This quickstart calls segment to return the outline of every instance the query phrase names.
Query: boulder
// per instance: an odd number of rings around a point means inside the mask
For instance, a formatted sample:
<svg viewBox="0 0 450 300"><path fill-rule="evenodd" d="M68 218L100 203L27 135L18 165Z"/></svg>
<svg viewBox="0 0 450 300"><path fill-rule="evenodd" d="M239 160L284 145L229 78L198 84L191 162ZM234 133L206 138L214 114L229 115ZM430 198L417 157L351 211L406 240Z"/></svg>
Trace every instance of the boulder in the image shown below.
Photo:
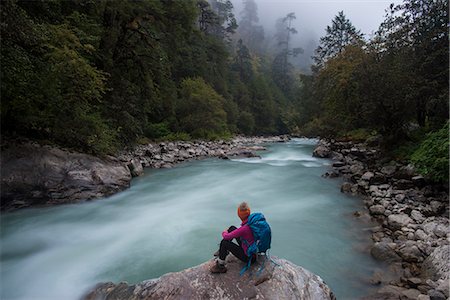
<svg viewBox="0 0 450 300"><path fill-rule="evenodd" d="M382 167L380 171L382 171L380 172L387 176L391 176L395 173L397 169L395 165L387 165L383 167Z"/></svg>
<svg viewBox="0 0 450 300"><path fill-rule="evenodd" d="M374 173L372 172L366 172L361 176L361 180L368 181L369 181L374 177Z"/></svg>
<svg viewBox="0 0 450 300"><path fill-rule="evenodd" d="M131 179L130 171L125 163L113 157L106 157L102 158L48 146L43 146L31 142L20 144L11 144L3 148L1 154L1 210L10 210L30 206L48 205L68 203L72 203L111 195L128 187Z"/></svg>
<svg viewBox="0 0 450 300"><path fill-rule="evenodd" d="M420 175L412 177L412 181L415 186L421 188L425 186L426 182L424 177Z"/></svg>
<svg viewBox="0 0 450 300"><path fill-rule="evenodd" d="M421 270L421 274L423 278L429 278L435 281L441 279L448 280L450 273L450 266L448 262L450 261L450 245L444 245L434 249L434 250L423 262Z"/></svg>
<svg viewBox="0 0 450 300"><path fill-rule="evenodd" d="M314 149L313 154L314 157L325 158L329 158L331 154L331 149L323 145L320 145Z"/></svg>
<svg viewBox="0 0 450 300"><path fill-rule="evenodd" d="M383 215L385 211L385 207L382 205L374 205L370 207L369 206L369 210L371 214L376 215Z"/></svg>
<svg viewBox="0 0 450 300"><path fill-rule="evenodd" d="M410 214L411 218L415 221L417 222L415 223L422 223L425 219L425 218L420 211L416 210L412 210Z"/></svg>
<svg viewBox="0 0 450 300"><path fill-rule="evenodd" d="M395 249L395 244L391 243L383 242L376 242L372 247L370 252L373 257L378 260L388 262L390 263L395 262L400 262L401 260L400 256L395 252L394 247Z"/></svg>
<svg viewBox="0 0 450 300"><path fill-rule="evenodd" d="M349 182L344 182L341 186L341 192L346 193L351 193L352 191L353 184Z"/></svg>
<svg viewBox="0 0 450 300"><path fill-rule="evenodd" d="M406 241L397 251L397 253L401 256L404 261L413 263L416 262L422 262L423 260L423 254L419 249L415 243L416 242L410 241Z"/></svg>
<svg viewBox="0 0 450 300"><path fill-rule="evenodd" d="M398 230L402 228L403 227L407 227L407 225L413 222L411 218L408 215L404 214L393 214L388 216L388 222L389 228L393 229L394 230Z"/></svg>
<svg viewBox="0 0 450 300"><path fill-rule="evenodd" d="M131 174L133 177L137 177L143 174L144 172L144 170L141 162L140 159L136 158L132 159L128 165L127 165L129 169Z"/></svg>
<svg viewBox="0 0 450 300"><path fill-rule="evenodd" d="M394 185L396 189L403 190L409 189L414 187L414 185L412 181L404 179L400 179L396 181Z"/></svg>
<svg viewBox="0 0 450 300"><path fill-rule="evenodd" d="M159 278L145 281L134 285L123 283L116 284L110 283L103 283L98 285L84 297L85 300L108 299L135 300L166 299L299 299L310 300L335 299L334 295L322 279L301 267L297 266L286 260L271 257L277 262L278 266L269 261L265 261L265 266L261 274L257 275L257 271L260 267L258 262L252 265L250 270L240 276L240 271L244 264L233 257L229 257L227 273L217 274L211 274L209 268L214 261L209 261L198 266L174 273L168 273Z"/></svg>

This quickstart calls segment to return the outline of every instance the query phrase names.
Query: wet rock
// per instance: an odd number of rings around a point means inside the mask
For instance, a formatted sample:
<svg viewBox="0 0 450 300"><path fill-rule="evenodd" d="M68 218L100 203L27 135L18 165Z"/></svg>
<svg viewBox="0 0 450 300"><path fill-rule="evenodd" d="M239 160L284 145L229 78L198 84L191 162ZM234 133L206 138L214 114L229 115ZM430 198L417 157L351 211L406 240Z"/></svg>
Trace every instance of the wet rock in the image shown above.
<svg viewBox="0 0 450 300"><path fill-rule="evenodd" d="M130 163L127 165L129 169L131 174L133 177L137 177L143 174L144 172L143 167L141 161L137 158L133 158Z"/></svg>
<svg viewBox="0 0 450 300"><path fill-rule="evenodd" d="M361 176L361 180L369 181L374 177L374 173L372 172L366 172Z"/></svg>
<svg viewBox="0 0 450 300"><path fill-rule="evenodd" d="M412 220L408 215L404 214L393 214L388 216L388 224L390 228L396 230L396 229L400 229L403 227L405 227L412 222Z"/></svg>
<svg viewBox="0 0 450 300"><path fill-rule="evenodd" d="M385 207L382 205L374 205L370 207L369 206L369 210L371 214L376 215L383 215L385 211Z"/></svg>
<svg viewBox="0 0 450 300"><path fill-rule="evenodd" d="M313 153L313 157L325 158L329 158L331 154L331 149L323 145L320 145L314 149Z"/></svg>
<svg viewBox="0 0 450 300"><path fill-rule="evenodd" d="M250 270L240 277L239 273L243 265L234 258L230 258L227 265L229 272L221 274L210 274L209 268L213 261L207 262L198 266L174 273L169 273L159 278L145 281L134 285L106 283L98 285L84 297L85 300L108 299L135 300L166 299L293 299L316 300L335 299L334 295L321 278L304 269L285 260L272 257L281 266L276 266L272 263L266 262L262 274L250 276ZM260 266L258 262L250 268L258 271Z"/></svg>
<svg viewBox="0 0 450 300"><path fill-rule="evenodd" d="M346 193L351 193L353 185L353 184L348 182L344 182L341 186L341 192Z"/></svg>
<svg viewBox="0 0 450 300"><path fill-rule="evenodd" d="M90 155L47 146L41 146L35 143L26 143L18 145L13 145L1 151L1 210L8 210L17 209L14 203L24 202L20 207L72 203L110 195L128 187L131 179L130 171L125 163L115 158L109 157L101 158Z"/></svg>
<svg viewBox="0 0 450 300"><path fill-rule="evenodd" d="M372 247L370 252L373 257L378 260L391 263L393 262L397 262L401 261L401 260L400 256L396 253L394 249L396 245L392 243L380 242L376 242Z"/></svg>
<svg viewBox="0 0 450 300"><path fill-rule="evenodd" d="M338 161L336 163L335 161L332 165L333 168L338 168L342 167L346 165L344 162Z"/></svg>

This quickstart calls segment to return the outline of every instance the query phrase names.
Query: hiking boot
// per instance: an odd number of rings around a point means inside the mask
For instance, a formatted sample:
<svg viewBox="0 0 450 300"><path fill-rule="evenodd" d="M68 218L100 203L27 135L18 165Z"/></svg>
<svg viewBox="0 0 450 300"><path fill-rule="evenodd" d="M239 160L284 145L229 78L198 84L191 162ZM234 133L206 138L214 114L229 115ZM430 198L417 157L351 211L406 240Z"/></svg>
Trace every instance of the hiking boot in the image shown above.
<svg viewBox="0 0 450 300"><path fill-rule="evenodd" d="M225 265L221 264L220 263L216 261L216 263L211 267L210 268L210 272L213 273L226 273L227 271L227 269Z"/></svg>
<svg viewBox="0 0 450 300"><path fill-rule="evenodd" d="M217 252L214 252L213 256L216 257L220 256L219 255L219 250L215 251Z"/></svg>

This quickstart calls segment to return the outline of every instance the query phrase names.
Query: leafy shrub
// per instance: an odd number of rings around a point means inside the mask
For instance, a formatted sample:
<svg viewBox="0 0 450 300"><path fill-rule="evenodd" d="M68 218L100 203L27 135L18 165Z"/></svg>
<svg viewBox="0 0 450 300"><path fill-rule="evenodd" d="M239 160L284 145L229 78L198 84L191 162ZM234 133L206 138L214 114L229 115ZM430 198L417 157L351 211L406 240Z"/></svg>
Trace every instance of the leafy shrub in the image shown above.
<svg viewBox="0 0 450 300"><path fill-rule="evenodd" d="M145 129L144 132L145 136L149 138L154 139L160 138L166 136L168 136L171 132L167 123L166 122L162 122L160 123L156 123L148 124Z"/></svg>
<svg viewBox="0 0 450 300"><path fill-rule="evenodd" d="M422 142L417 150L411 155L411 160L421 174L436 182L448 182L449 178L449 124L447 123L442 129L428 134L426 139Z"/></svg>
<svg viewBox="0 0 450 300"><path fill-rule="evenodd" d="M180 92L180 98L176 105L176 114L182 131L188 133L194 138L204 138L208 139L217 135L219 136L228 132L227 121L227 115L224 109L224 98L220 95L201 78L187 78L181 83Z"/></svg>

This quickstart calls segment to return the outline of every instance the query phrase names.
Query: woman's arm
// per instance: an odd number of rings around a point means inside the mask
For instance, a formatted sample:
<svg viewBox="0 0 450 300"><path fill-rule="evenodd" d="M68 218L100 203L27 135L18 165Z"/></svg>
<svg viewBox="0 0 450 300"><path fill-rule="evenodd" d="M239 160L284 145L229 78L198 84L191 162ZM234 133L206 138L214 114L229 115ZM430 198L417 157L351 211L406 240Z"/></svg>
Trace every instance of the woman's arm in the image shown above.
<svg viewBox="0 0 450 300"><path fill-rule="evenodd" d="M245 232L246 228L244 227L247 225L244 225L237 229L230 232L229 234L227 230L224 230L222 233L222 235L223 239L227 240L231 240L234 238L242 237L244 232Z"/></svg>

